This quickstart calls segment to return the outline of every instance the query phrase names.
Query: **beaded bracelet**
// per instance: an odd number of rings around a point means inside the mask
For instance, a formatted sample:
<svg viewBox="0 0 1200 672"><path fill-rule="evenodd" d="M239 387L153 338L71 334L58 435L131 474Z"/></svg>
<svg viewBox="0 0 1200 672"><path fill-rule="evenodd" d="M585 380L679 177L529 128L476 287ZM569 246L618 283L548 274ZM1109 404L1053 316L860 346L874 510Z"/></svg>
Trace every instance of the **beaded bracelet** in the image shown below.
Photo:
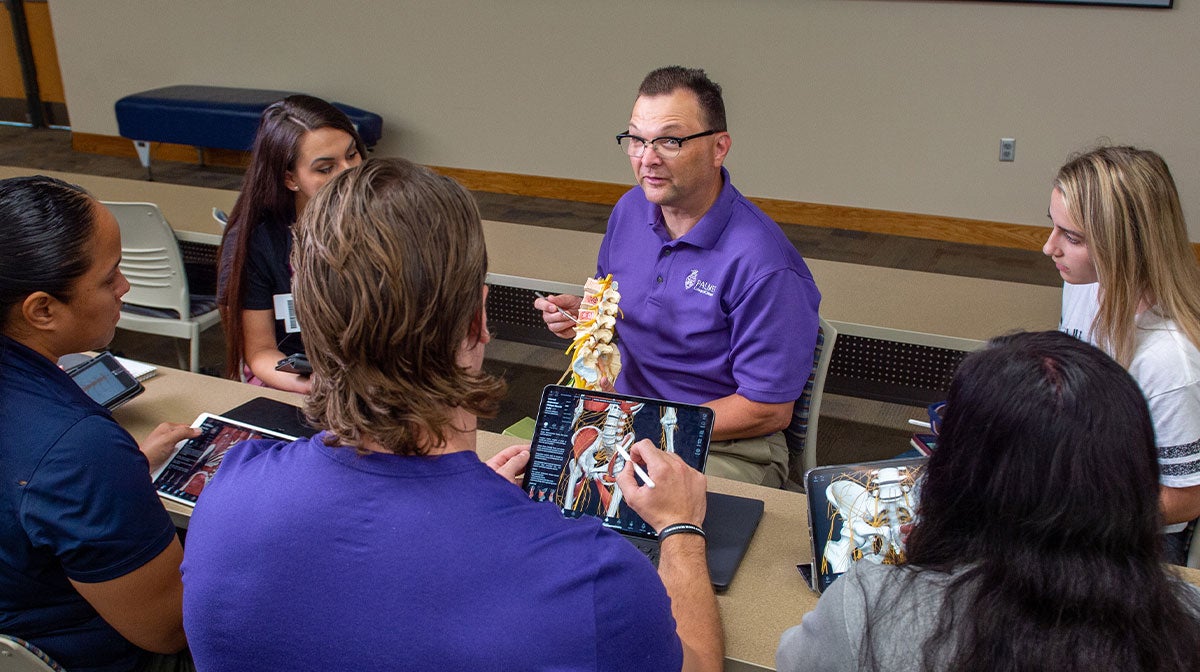
<svg viewBox="0 0 1200 672"><path fill-rule="evenodd" d="M658 538L660 542L669 536L679 533L693 534L701 536L702 538L706 537L704 530L699 526L689 523L678 523L666 526L658 532Z"/></svg>

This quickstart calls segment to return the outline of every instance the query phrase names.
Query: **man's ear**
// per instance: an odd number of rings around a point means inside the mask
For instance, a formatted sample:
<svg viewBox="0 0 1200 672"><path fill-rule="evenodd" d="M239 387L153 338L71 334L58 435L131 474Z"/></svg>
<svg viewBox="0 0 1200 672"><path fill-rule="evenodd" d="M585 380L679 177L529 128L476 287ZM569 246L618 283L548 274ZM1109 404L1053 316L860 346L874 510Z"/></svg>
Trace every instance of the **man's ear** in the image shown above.
<svg viewBox="0 0 1200 672"><path fill-rule="evenodd" d="M62 304L59 300L44 291L38 291L27 296L20 306L21 316L30 328L41 331L52 330L57 327L58 315L58 307Z"/></svg>
<svg viewBox="0 0 1200 672"><path fill-rule="evenodd" d="M732 138L728 132L720 132L714 145L714 165L718 167L722 166L731 148Z"/></svg>

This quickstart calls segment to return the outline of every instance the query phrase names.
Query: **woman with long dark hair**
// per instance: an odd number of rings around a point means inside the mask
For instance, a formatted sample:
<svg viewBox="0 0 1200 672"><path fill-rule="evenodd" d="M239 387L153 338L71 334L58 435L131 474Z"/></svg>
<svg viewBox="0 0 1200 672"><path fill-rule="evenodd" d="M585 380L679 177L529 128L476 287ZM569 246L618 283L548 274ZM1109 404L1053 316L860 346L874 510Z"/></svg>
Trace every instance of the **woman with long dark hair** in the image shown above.
<svg viewBox="0 0 1200 672"><path fill-rule="evenodd" d="M1161 500L1168 561L1183 564L1188 536L1184 526L1200 515L1200 269L1189 238L1174 180L1164 160L1154 152L1125 146L1103 147L1075 156L1060 169L1054 183L1048 213L1054 228L1042 251L1053 260L1064 281L1061 329L1102 348L1129 371L1147 397L1159 452Z"/></svg>
<svg viewBox="0 0 1200 672"><path fill-rule="evenodd" d="M292 244L291 228L307 202L333 176L362 162L367 150L350 120L342 111L322 99L295 94L273 104L264 110L241 191L231 212L219 254L221 267L218 296L226 336L226 376L306 394L310 389L308 377L274 370L279 361L287 356L304 352L304 344L293 318L289 319L291 269L288 260Z"/></svg>
<svg viewBox="0 0 1200 672"><path fill-rule="evenodd" d="M900 567L858 562L823 594L816 609L783 635L777 655L778 670L1127 670L1182 671L1194 669L1200 653L1200 591L1180 581L1163 566L1157 454L1149 411L1135 380L1105 353L1060 331L1003 336L964 360L951 385L937 451L931 456L922 485L917 518L907 542L907 560Z"/></svg>
<svg viewBox="0 0 1200 672"><path fill-rule="evenodd" d="M36 176L0 180L0 220L4 227L4 244L0 246L0 486L0 632L30 641L70 670L174 669L177 665L191 666L184 649L179 565L183 554L174 527L151 482L150 471L165 462L174 443L199 433L182 424L161 424L141 447L55 363L65 354L102 348L110 342L120 316L121 297L130 289L118 266L121 256L120 230L114 216L81 188L48 177Z"/></svg>

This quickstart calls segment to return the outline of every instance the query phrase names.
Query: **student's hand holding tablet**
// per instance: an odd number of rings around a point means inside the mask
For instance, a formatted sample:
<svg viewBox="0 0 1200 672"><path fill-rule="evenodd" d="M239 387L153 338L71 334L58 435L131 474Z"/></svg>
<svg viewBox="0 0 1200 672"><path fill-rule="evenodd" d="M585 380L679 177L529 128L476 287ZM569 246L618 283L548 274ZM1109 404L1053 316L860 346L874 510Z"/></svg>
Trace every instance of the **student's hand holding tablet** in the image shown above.
<svg viewBox="0 0 1200 672"><path fill-rule="evenodd" d="M520 487L523 475L529 459L529 444L518 444L504 449L485 462L487 465L507 480Z"/></svg>

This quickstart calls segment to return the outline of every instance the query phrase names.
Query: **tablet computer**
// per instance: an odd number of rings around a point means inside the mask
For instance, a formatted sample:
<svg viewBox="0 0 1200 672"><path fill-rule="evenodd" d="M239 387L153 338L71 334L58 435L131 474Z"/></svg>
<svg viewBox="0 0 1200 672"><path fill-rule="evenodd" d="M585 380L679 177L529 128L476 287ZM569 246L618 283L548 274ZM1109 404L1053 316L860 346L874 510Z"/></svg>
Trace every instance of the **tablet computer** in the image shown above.
<svg viewBox="0 0 1200 672"><path fill-rule="evenodd" d="M616 477L625 466L626 458L623 454L638 440L649 439L658 449L678 454L690 466L702 472L705 467L714 419L713 410L705 407L556 385L544 388L530 450L529 465L524 475L523 487L534 501L551 501L568 517L588 515L600 518L604 525L624 534L657 541L657 534L624 501Z"/></svg>
<svg viewBox="0 0 1200 672"><path fill-rule="evenodd" d="M805 483L809 507L810 530L813 558L811 572L805 573L815 591L822 592L854 563L864 561L879 564L899 564L905 561L905 544L909 530L916 517L921 484L928 458L920 457L817 467L806 472Z"/></svg>
<svg viewBox="0 0 1200 672"><path fill-rule="evenodd" d="M275 439L293 441L295 437L208 413L200 415L192 425L202 430L200 435L178 443L168 461L153 474L154 484L161 496L193 507L203 489L212 478L229 449L242 441L258 439Z"/></svg>
<svg viewBox="0 0 1200 672"><path fill-rule="evenodd" d="M144 387L117 360L113 355L107 352L102 353L66 370L75 381L93 400L111 410L131 399L144 391Z"/></svg>

